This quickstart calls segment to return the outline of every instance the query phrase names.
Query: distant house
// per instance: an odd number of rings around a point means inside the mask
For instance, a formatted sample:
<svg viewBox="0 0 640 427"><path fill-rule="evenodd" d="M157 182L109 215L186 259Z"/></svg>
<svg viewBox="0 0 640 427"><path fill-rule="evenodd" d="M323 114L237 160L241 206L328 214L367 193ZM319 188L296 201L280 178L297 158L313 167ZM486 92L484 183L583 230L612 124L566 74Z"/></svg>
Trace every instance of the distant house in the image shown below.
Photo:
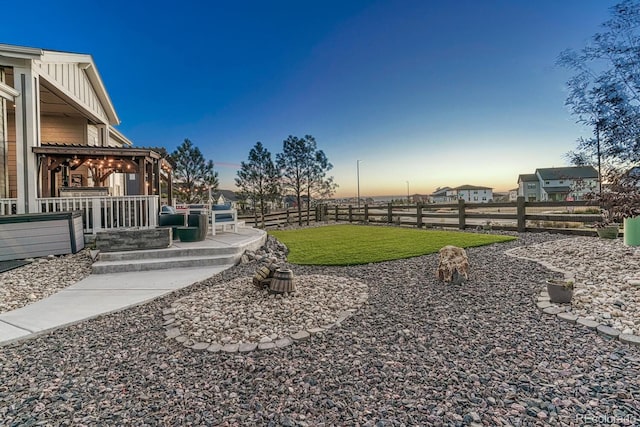
<svg viewBox="0 0 640 427"><path fill-rule="evenodd" d="M465 202L476 203L487 203L493 201L493 189L489 187L478 186L468 185L463 185L452 189L456 191L458 201L459 200L464 200Z"/></svg>
<svg viewBox="0 0 640 427"><path fill-rule="evenodd" d="M437 188L435 192L430 195L431 200L435 203L451 203L457 201L457 191L449 187L443 187L441 188Z"/></svg>
<svg viewBox="0 0 640 427"><path fill-rule="evenodd" d="M518 196L524 196L527 201L550 201L583 200L585 195L597 189L598 183L598 172L593 166L577 166L575 167L543 168L537 168L534 174L521 174L518 178Z"/></svg>
<svg viewBox="0 0 640 427"><path fill-rule="evenodd" d="M508 193L509 193L508 200L510 202L516 201L518 196L518 188L514 188L516 189L510 189Z"/></svg>

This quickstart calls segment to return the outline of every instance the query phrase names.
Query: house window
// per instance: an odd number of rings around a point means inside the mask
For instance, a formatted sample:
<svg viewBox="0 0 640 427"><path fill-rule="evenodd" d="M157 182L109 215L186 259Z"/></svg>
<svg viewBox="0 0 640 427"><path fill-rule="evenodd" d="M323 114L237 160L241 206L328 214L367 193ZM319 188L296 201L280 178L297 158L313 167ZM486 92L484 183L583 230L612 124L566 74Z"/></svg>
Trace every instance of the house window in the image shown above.
<svg viewBox="0 0 640 427"><path fill-rule="evenodd" d="M474 196L473 200L476 201L478 201L478 197L476 196Z"/></svg>
<svg viewBox="0 0 640 427"><path fill-rule="evenodd" d="M487 200L486 197L483 197L482 200L485 201Z"/></svg>
<svg viewBox="0 0 640 427"><path fill-rule="evenodd" d="M478 191L474 191L473 195L474 194L478 194Z"/></svg>
<svg viewBox="0 0 640 427"><path fill-rule="evenodd" d="M527 188L530 189L535 189L536 187L536 183L527 183Z"/></svg>
<svg viewBox="0 0 640 427"><path fill-rule="evenodd" d="M545 185L549 185L550 183L550 181L545 181Z"/></svg>
<svg viewBox="0 0 640 427"><path fill-rule="evenodd" d="M562 184L565 182L562 180L558 182L560 183L558 184Z"/></svg>

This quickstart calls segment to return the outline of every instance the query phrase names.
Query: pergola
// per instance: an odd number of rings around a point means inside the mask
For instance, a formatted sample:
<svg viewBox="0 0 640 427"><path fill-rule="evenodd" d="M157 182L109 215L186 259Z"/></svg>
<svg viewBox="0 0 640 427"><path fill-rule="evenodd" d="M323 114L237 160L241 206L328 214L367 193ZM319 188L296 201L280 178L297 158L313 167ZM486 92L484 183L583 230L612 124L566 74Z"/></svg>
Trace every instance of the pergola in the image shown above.
<svg viewBox="0 0 640 427"><path fill-rule="evenodd" d="M56 197L56 191L59 187L56 182L55 176L63 167L73 171L83 167L87 169L92 176L95 186L101 186L110 175L118 173L136 174L136 188L127 188L128 194L146 195L161 195L160 184L164 180L167 184L167 196L170 205L172 200L172 166L156 152L149 149L125 147L108 147L67 144L44 143L40 146L32 148L33 153L38 154L42 195L44 197Z"/></svg>

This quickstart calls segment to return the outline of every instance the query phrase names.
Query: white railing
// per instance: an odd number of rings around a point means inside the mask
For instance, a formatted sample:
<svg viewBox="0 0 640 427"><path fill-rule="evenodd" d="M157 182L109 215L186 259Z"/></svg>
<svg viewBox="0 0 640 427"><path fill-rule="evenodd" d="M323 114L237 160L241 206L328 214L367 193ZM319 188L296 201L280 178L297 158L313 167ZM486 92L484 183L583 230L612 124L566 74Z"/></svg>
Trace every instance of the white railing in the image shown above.
<svg viewBox="0 0 640 427"><path fill-rule="evenodd" d="M157 218L159 207L159 196L103 196L99 197L69 197L41 198L37 199L40 213L81 210L83 214L84 233L95 233L99 230L125 228L153 228L157 226Z"/></svg>
<svg viewBox="0 0 640 427"><path fill-rule="evenodd" d="M5 198L0 198L0 216L11 215L16 213L17 211L17 199Z"/></svg>

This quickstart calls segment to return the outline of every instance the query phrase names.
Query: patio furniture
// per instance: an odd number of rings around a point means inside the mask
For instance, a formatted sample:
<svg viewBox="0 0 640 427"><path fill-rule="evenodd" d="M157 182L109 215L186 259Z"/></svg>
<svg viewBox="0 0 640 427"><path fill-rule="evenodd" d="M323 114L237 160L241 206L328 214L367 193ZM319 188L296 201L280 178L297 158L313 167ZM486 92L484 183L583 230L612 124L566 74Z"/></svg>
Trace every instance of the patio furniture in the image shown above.
<svg viewBox="0 0 640 427"><path fill-rule="evenodd" d="M177 227L177 235L181 242L190 242L201 241L200 235L200 231L198 227L187 227L183 226L181 227Z"/></svg>
<svg viewBox="0 0 640 427"><path fill-rule="evenodd" d="M211 210L211 231L214 236L216 232L216 227L221 227L223 232L226 231L226 227L230 226L233 232L236 233L237 231L237 210L231 208L231 203L225 204L216 204L212 205Z"/></svg>
<svg viewBox="0 0 640 427"><path fill-rule="evenodd" d="M208 231L208 215L204 213L199 214L189 214L187 218L187 224L189 228L193 227L197 228L198 232L197 240L200 241L205 239L207 235Z"/></svg>
<svg viewBox="0 0 640 427"><path fill-rule="evenodd" d="M172 237L174 240L178 238L177 227L183 227L187 225L187 218L185 214L179 213L167 213L158 215L158 227L172 227Z"/></svg>

